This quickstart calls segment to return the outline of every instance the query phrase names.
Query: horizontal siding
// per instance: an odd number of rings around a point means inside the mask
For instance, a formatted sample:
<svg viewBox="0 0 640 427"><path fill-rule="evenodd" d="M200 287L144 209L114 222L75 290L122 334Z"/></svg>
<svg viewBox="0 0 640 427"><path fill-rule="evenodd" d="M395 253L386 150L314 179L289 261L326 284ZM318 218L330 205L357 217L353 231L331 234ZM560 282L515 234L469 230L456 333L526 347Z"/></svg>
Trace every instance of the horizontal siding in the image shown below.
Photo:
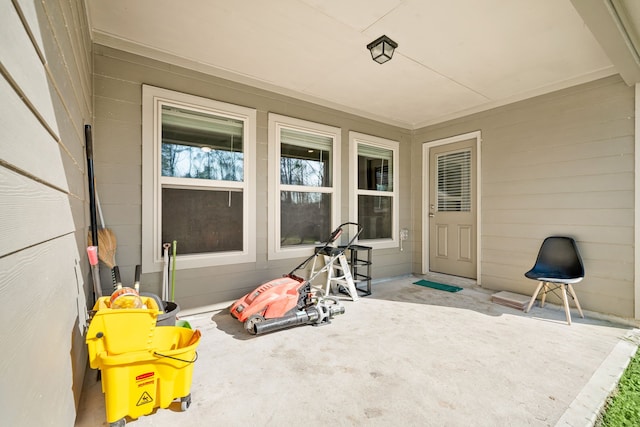
<svg viewBox="0 0 640 427"><path fill-rule="evenodd" d="M0 236L12 237L0 239L0 257L30 246L71 233L76 230L67 195L59 191L43 185L29 178L4 168L0 168L0 194L2 194L2 202L0 206Z"/></svg>
<svg viewBox="0 0 640 427"><path fill-rule="evenodd" d="M532 238L537 239L539 245L545 237L552 235L567 235L576 237L585 236L583 242L589 242L611 244L631 245L633 242L633 234L629 232L629 227L589 226L584 226L580 227L569 224L505 224L485 223L483 220L482 227L482 235L499 237L504 236L522 238ZM537 249L535 250L534 258L537 253Z"/></svg>
<svg viewBox="0 0 640 427"><path fill-rule="evenodd" d="M90 288L86 255L87 217L85 157L83 126L91 120L91 48L83 0L54 0L45 2L15 1L1 2L0 9L0 109L0 243L0 299L12 302L0 315L0 334L5 352L0 364L3 425L31 425L68 426L74 423L86 366L86 347L83 336Z"/></svg>
<svg viewBox="0 0 640 427"><path fill-rule="evenodd" d="M511 209L495 210L488 208L483 219L488 224L498 224L502 225L509 224L530 224L533 215L538 222L546 224L556 224L582 226L627 227L633 220L633 212L627 209L620 209L594 208L590 210L586 210L580 207L575 207L559 209L552 209L541 207L535 208Z"/></svg>
<svg viewBox="0 0 640 427"><path fill-rule="evenodd" d="M0 285L0 294L5 301L11 301L11 307L0 312L0 335L3 341L4 354L0 361L2 406L3 425L20 426L70 426L74 424L76 403L82 383L78 384L74 369L84 372L86 353L78 352L73 344L84 345L84 341L79 337L78 316L84 321L84 312L79 313L76 301L82 284L78 282L80 272L75 263L66 263L63 258L79 259L74 235L67 235L0 258L0 270L4 273ZM72 367L72 360L80 361L82 365Z"/></svg>
<svg viewBox="0 0 640 427"><path fill-rule="evenodd" d="M23 25L18 13L11 2L6 1L0 3L0 15L4 24L0 26L0 39L4 42L0 43L0 58L2 58L2 66L5 71L5 78L9 78L20 91L25 94L26 99L33 107L34 113L38 115L48 128L56 137L58 136L55 113L51 97L52 85L48 78L46 70Z"/></svg>
<svg viewBox="0 0 640 427"><path fill-rule="evenodd" d="M536 194L510 194L508 198L500 194L483 196L483 203L497 210L504 209L521 209L533 206L542 206L549 205L563 209L572 209L576 206L580 205L583 209L599 209L603 207L610 209L632 209L634 197L633 189L627 189L623 190L597 191L592 191L580 193L576 192L550 194L547 192Z"/></svg>
<svg viewBox="0 0 640 427"><path fill-rule="evenodd" d="M524 179L520 181L494 181L492 185L483 185L483 190L488 196L497 195L509 196L527 194L549 194L547 195L570 193L589 193L589 189L595 192L612 191L631 191L634 185L628 181L633 176L633 172L626 172L618 173L612 170L611 173L605 174L572 176L564 175L557 177L540 176L539 178ZM578 173L584 173L583 170ZM553 187L553 191L549 190Z"/></svg>
<svg viewBox="0 0 640 427"><path fill-rule="evenodd" d="M634 168L634 91L615 76L419 130L414 139L414 157L421 152L422 143L475 130L482 131L481 200L481 284L488 289L505 290L527 294L532 293L537 283L524 277L524 272L532 267L542 240L548 235L569 235L576 239L585 263L586 277L575 289L584 309L630 317L634 316ZM412 166L413 177L419 179L420 163L414 160ZM415 227L422 227L420 211L416 209ZM414 266L421 261L421 247L414 259ZM413 188L414 197L420 197L421 189Z"/></svg>
<svg viewBox="0 0 640 427"><path fill-rule="evenodd" d="M587 159L570 159L566 156L562 158L552 153L546 153L549 157L547 162L534 163L529 160L535 160L535 155L520 158L520 164L510 157L508 159L508 166L493 167L483 175L483 182L487 187L488 194L494 187L503 184L514 183L519 186L529 183L531 188L546 189L548 194L548 180L584 180L581 191L585 193L596 184L590 181L604 181L603 188L614 188L618 183L618 178L626 173L633 173L634 167L633 154L623 154L595 157ZM567 181L572 187L566 187L573 191L580 191L580 187L573 187L577 184L573 181ZM611 141L612 146L616 141ZM560 182L561 186L565 182ZM624 187L619 189L628 189Z"/></svg>
<svg viewBox="0 0 640 427"><path fill-rule="evenodd" d="M100 96L97 90L95 101L94 154L96 173L96 186L106 227L112 229L117 238L116 262L120 267L124 283L133 282L135 264L139 263L141 247L141 196L142 192L141 175L141 150L139 145L131 143L132 139L141 140L141 129L139 119L131 120L130 116L137 117L140 113L140 105L124 101L116 101ZM108 289L112 278L105 267L101 276L103 288ZM103 134L109 134L109 144L101 144L99 137ZM112 111L126 111L128 114L113 114ZM159 287L152 292L160 293ZM105 175L112 178L105 180ZM150 291L148 287L143 289Z"/></svg>
<svg viewBox="0 0 640 427"><path fill-rule="evenodd" d="M60 167L62 163L62 153L56 140L41 124L21 98L5 79L0 79L0 96L2 100L4 114L0 114L0 137L3 141L0 145L0 158L6 163L33 176L37 177L64 191L68 188L64 170ZM38 157L33 155L39 153Z"/></svg>
<svg viewBox="0 0 640 427"><path fill-rule="evenodd" d="M77 7L70 1L61 1L57 2L43 2L43 6L49 19L49 23L55 33L66 35L57 39L59 48L59 56L63 58L70 77L70 82L75 94L75 103L70 103L88 111L90 106L92 89L90 64L87 60L91 58L85 49L86 31L87 27L83 25L84 19L84 10Z"/></svg>

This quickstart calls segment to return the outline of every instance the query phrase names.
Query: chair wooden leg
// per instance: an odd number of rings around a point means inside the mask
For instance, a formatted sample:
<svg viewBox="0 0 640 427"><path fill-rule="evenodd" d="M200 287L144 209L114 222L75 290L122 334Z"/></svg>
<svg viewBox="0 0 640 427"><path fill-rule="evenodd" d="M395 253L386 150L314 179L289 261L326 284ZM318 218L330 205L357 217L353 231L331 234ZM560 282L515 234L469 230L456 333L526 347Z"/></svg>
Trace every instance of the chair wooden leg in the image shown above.
<svg viewBox="0 0 640 427"><path fill-rule="evenodd" d="M532 307L539 292L543 285L543 282L539 282L539 283L535 291L532 296L530 301L525 311L525 313L528 313L531 308Z"/></svg>
<svg viewBox="0 0 640 427"><path fill-rule="evenodd" d="M543 291L542 289L543 294L541 298L541 302L540 307L543 308L546 300L546 295L549 289L549 283L545 282L543 282Z"/></svg>
<svg viewBox="0 0 640 427"><path fill-rule="evenodd" d="M568 324L571 325L571 316L568 301L566 289L567 285L562 283L561 287L562 299L563 299L564 307L565 312L567 321Z"/></svg>
<svg viewBox="0 0 640 427"><path fill-rule="evenodd" d="M582 318L584 318L584 316L580 305L577 297L574 290L572 285L570 284L568 284L568 289L575 302L576 306L581 317Z"/></svg>

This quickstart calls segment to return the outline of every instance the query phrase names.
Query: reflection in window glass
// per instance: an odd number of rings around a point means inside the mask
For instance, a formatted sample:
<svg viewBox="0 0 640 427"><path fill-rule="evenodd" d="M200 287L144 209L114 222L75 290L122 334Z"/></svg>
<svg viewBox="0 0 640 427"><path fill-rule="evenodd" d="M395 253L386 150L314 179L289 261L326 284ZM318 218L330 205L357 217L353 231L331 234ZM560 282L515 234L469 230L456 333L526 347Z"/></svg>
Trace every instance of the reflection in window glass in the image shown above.
<svg viewBox="0 0 640 427"><path fill-rule="evenodd" d="M288 246L305 245L315 244L327 238L331 230L331 194L314 192L305 192L281 191L280 201L281 205L281 233L280 238L282 247Z"/></svg>
<svg viewBox="0 0 640 427"><path fill-rule="evenodd" d="M312 252L313 247L328 237L338 219L340 200L336 197L340 168L334 163L339 159L341 130L335 127L276 114L269 113L269 144L268 148L269 162L269 213L269 223L270 227L268 253L268 259L282 259L308 255Z"/></svg>
<svg viewBox="0 0 640 427"><path fill-rule="evenodd" d="M242 121L172 106L162 105L162 176L231 181L243 181L243 125Z"/></svg>
<svg viewBox="0 0 640 427"><path fill-rule="evenodd" d="M358 189L365 190L388 191L393 191L393 151L389 149L376 147L362 144L358 144Z"/></svg>
<svg viewBox="0 0 640 427"><path fill-rule="evenodd" d="M281 145L280 168L281 184L320 187L331 187L331 156L333 139L329 137L307 133L290 129L281 129Z"/></svg>
<svg viewBox="0 0 640 427"><path fill-rule="evenodd" d="M177 241L179 254L211 253L229 251L241 251L243 247L243 191L197 190L162 188L162 242L168 242Z"/></svg>
<svg viewBox="0 0 640 427"><path fill-rule="evenodd" d="M389 196L384 196L358 195L358 220L363 229L359 239L383 239L392 237L392 226L393 214L392 203L393 199Z"/></svg>
<svg viewBox="0 0 640 427"><path fill-rule="evenodd" d="M256 261L256 247L254 238L256 225L255 192L255 148L256 110L206 98L142 84L142 243L142 263L147 271L162 271L162 243L177 240L178 269L193 269Z"/></svg>

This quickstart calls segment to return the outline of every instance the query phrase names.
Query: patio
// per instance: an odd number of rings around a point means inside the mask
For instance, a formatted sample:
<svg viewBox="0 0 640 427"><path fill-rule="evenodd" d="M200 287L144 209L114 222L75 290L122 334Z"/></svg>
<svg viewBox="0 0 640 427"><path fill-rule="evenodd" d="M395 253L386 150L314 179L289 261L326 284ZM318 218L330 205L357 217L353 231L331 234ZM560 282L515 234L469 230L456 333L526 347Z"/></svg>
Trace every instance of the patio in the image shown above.
<svg viewBox="0 0 640 427"><path fill-rule="evenodd" d="M459 279L454 283L437 276L426 278L465 287L459 293L450 293L414 285L418 277L408 276L374 284L372 295L355 302L345 301L346 313L324 327L300 327L256 337L248 336L222 305L220 310L206 313L183 312L181 317L203 332L191 390L193 403L186 412L179 412L179 403L127 423L132 426L203 426L218 425L241 426L326 425L543 426L582 426L590 424L636 348L640 332L616 318L603 318L587 311L583 320L572 309L573 325L567 326L562 308L549 304L542 310L536 304L529 314L490 302L491 292L475 286L473 282ZM105 425L103 396L94 371L88 369L75 427Z"/></svg>

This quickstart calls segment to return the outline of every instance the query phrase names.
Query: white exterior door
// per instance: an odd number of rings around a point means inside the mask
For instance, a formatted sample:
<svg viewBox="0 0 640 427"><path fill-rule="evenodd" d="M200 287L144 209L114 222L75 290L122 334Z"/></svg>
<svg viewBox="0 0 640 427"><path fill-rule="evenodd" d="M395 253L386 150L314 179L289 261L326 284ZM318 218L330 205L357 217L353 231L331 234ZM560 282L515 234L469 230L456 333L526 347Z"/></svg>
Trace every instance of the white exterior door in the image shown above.
<svg viewBox="0 0 640 427"><path fill-rule="evenodd" d="M429 271L476 279L477 248L476 177L476 138L444 145L436 146L429 149L429 191L428 214L429 240Z"/></svg>

